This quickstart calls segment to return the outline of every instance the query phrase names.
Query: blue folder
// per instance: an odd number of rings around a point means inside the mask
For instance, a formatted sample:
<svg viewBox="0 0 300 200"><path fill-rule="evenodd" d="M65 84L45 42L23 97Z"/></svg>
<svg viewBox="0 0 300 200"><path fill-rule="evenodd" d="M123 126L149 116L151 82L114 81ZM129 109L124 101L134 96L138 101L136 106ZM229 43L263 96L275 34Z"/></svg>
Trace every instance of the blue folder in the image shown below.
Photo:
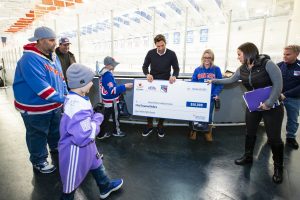
<svg viewBox="0 0 300 200"><path fill-rule="evenodd" d="M269 97L271 93L272 87L273 86L268 86L270 87L261 88L253 90L254 91L245 92L243 96L245 102L250 112L257 111L262 111L258 108L260 105L260 103L264 103Z"/></svg>

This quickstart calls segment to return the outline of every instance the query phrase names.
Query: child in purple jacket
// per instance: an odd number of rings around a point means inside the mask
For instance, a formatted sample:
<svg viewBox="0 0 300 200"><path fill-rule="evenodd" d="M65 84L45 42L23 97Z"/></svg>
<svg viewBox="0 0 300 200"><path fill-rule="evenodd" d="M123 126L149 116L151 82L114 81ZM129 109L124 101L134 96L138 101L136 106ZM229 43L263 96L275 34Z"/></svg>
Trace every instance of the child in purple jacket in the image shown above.
<svg viewBox="0 0 300 200"><path fill-rule="evenodd" d="M121 179L110 180L107 176L95 143L95 136L99 133L100 125L103 120L103 115L99 113L95 114L89 99L86 95L89 91L93 84L92 82L94 74L89 68L83 65L74 63L67 70L66 74L70 91L64 103L64 113L61 120L60 127L59 156L60 175L63 185L63 193L60 200L70 200L74 199L74 193L89 172L91 172L96 181L100 191L100 198L103 199L109 196L110 193L119 189L123 185L123 180Z"/></svg>

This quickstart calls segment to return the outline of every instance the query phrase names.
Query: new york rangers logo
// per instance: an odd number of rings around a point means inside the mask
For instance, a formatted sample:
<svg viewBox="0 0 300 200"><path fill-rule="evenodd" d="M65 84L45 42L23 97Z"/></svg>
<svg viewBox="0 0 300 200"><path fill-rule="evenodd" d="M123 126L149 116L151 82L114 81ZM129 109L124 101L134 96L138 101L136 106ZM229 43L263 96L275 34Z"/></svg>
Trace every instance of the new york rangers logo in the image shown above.
<svg viewBox="0 0 300 200"><path fill-rule="evenodd" d="M167 93L168 87L167 85L161 85L161 91L165 93Z"/></svg>
<svg viewBox="0 0 300 200"><path fill-rule="evenodd" d="M106 85L111 88L112 87L114 86L112 82L110 82Z"/></svg>

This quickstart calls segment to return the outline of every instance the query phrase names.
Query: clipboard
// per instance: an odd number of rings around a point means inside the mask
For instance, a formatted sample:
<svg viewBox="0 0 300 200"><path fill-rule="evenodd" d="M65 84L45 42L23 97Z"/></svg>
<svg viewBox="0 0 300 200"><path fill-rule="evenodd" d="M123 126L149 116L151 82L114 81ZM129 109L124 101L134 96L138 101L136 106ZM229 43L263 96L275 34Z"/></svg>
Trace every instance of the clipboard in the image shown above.
<svg viewBox="0 0 300 200"><path fill-rule="evenodd" d="M251 91L247 92L244 93L243 98L250 112L257 111L262 111L257 107L259 107L261 102L263 103L264 102L269 98L272 90L272 86L268 86L268 87L256 89Z"/></svg>

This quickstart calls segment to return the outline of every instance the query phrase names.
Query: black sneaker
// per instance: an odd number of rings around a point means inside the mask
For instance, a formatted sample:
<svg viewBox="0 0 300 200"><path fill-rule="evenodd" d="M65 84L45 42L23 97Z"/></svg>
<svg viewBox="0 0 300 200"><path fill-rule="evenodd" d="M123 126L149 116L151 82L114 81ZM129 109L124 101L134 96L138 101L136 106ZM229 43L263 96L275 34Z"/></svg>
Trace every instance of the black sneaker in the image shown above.
<svg viewBox="0 0 300 200"><path fill-rule="evenodd" d="M100 135L100 134L96 137L97 139L102 140L106 138L108 138L112 135L108 132L107 131L104 135Z"/></svg>
<svg viewBox="0 0 300 200"><path fill-rule="evenodd" d="M150 127L149 129L148 125L146 128L145 126L144 132L143 130L142 136L146 137L147 136L151 133L152 133L153 129L153 127Z"/></svg>
<svg viewBox="0 0 300 200"><path fill-rule="evenodd" d="M161 138L163 138L165 136L164 129L162 128L157 127L158 136Z"/></svg>
<svg viewBox="0 0 300 200"><path fill-rule="evenodd" d="M33 168L37 170L41 173L46 174L54 172L56 168L54 165L50 164L46 161L45 162L37 164L35 164L34 163Z"/></svg>
<svg viewBox="0 0 300 200"><path fill-rule="evenodd" d="M298 149L299 147L299 146L295 138L286 138L286 144L290 147L294 149Z"/></svg>
<svg viewBox="0 0 300 200"><path fill-rule="evenodd" d="M113 136L118 137L123 137L127 135L123 132L121 131L117 132L115 132L114 131Z"/></svg>

